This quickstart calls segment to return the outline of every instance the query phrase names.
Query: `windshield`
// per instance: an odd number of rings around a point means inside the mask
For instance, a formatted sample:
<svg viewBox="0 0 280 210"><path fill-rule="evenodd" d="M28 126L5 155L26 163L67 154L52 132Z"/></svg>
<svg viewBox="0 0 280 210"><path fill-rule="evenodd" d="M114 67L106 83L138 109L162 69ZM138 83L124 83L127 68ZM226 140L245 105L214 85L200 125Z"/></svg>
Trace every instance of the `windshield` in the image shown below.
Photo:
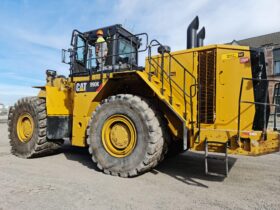
<svg viewBox="0 0 280 210"><path fill-rule="evenodd" d="M134 44L124 39L120 39L119 42L119 46L118 53L119 57L118 61L121 63L127 63L136 64L136 51L135 46L132 45Z"/></svg>

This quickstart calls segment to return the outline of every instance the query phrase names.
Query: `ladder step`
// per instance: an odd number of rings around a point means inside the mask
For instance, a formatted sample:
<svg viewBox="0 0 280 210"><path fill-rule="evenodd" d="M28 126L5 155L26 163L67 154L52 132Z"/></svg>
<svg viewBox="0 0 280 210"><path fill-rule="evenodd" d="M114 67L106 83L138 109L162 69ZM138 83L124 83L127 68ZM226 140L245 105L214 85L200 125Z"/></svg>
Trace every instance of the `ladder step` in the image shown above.
<svg viewBox="0 0 280 210"><path fill-rule="evenodd" d="M208 172L207 175L209 175L219 177L227 177L223 174L221 174L212 172Z"/></svg>
<svg viewBox="0 0 280 210"><path fill-rule="evenodd" d="M228 142L209 141L206 138L205 140L205 174L208 175L220 176L227 177L228 173L228 154L227 150L228 146ZM221 161L225 162L225 174L221 174L210 172L209 173L208 166L208 159L212 159ZM217 156L208 153L209 149L209 147L213 146L213 143L216 147L218 145L224 147L223 153L221 153L225 155L223 156Z"/></svg>
<svg viewBox="0 0 280 210"><path fill-rule="evenodd" d="M212 156L208 156L204 158L217 160L225 161L225 157L218 157Z"/></svg>

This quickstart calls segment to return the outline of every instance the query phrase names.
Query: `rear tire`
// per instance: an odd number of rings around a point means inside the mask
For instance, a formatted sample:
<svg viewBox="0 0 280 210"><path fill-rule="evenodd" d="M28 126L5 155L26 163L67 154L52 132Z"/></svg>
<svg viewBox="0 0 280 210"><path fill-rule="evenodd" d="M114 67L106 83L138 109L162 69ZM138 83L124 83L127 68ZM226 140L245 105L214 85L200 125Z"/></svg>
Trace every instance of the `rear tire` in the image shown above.
<svg viewBox="0 0 280 210"><path fill-rule="evenodd" d="M156 166L164 156L165 150L164 146L163 129L161 117L157 115L155 110L148 104L146 100L138 96L127 94L119 94L119 95L108 97L110 98L104 100L96 109L91 118L87 131L87 142L89 146L89 151L92 156L92 159L104 173L124 177L133 177L150 170ZM118 150L114 154L114 148L111 152L104 143L104 136L103 131L106 126L108 120L115 116L121 116L131 122L131 127L135 127L135 135L136 142L133 148L124 155L118 155ZM114 134L112 134L114 126L119 127L117 120L114 125L112 122L112 128L106 138L109 138L111 142L114 141ZM124 135L119 135L121 141L128 136L134 136L134 134ZM126 141L128 145L133 140L131 139ZM118 128L119 133L122 133L120 128Z"/></svg>
<svg viewBox="0 0 280 210"><path fill-rule="evenodd" d="M59 148L63 144L63 140L51 141L47 139L46 134L47 128L46 107L45 100L35 97L27 97L19 100L17 102L14 106L10 108L9 112L8 123L8 127L11 150L12 154L24 158L30 158L37 157L50 154Z"/></svg>

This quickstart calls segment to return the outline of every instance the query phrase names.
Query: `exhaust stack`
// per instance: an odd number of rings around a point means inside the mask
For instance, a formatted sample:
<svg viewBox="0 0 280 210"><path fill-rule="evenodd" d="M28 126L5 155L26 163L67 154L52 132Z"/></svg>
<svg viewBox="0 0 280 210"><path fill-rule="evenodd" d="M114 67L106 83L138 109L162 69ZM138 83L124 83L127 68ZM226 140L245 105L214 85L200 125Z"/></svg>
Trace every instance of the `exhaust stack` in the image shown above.
<svg viewBox="0 0 280 210"><path fill-rule="evenodd" d="M206 35L205 31L205 27L204 27L198 32L197 37L197 47L200 47L204 45L205 33Z"/></svg>
<svg viewBox="0 0 280 210"><path fill-rule="evenodd" d="M192 48L197 47L197 32L199 25L199 19L197 15L193 20L188 27L187 32L187 49L191 49Z"/></svg>

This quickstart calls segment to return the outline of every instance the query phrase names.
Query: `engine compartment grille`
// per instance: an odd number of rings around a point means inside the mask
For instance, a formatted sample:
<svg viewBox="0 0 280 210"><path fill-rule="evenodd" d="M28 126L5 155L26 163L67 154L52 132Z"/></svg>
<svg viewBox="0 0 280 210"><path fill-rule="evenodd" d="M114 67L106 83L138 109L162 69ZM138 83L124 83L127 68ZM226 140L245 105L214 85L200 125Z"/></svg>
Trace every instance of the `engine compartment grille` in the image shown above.
<svg viewBox="0 0 280 210"><path fill-rule="evenodd" d="M214 123L215 119L216 107L216 50L214 49L215 50L200 51L198 55L198 82L200 87L200 91L198 97L199 115L198 115L200 124L201 123L210 124Z"/></svg>

